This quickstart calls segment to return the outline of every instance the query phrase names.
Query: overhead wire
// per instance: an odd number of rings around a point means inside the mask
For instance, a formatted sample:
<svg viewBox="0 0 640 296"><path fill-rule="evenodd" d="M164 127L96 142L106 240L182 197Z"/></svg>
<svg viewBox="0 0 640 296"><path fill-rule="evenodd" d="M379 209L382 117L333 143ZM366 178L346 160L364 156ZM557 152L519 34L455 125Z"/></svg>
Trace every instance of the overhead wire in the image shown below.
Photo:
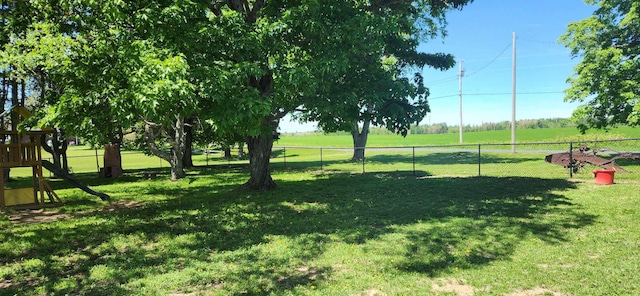
<svg viewBox="0 0 640 296"><path fill-rule="evenodd" d="M476 74L492 64L508 49L512 47L512 45L510 42L499 54L488 63L481 67L477 70L473 72L466 75L467 77L472 75Z"/></svg>
<svg viewBox="0 0 640 296"><path fill-rule="evenodd" d="M478 69L472 72L465 75L466 77L474 75L482 71L491 65L499 59L507 50L513 46L511 42L506 46L489 62ZM457 80L459 79L458 74L456 76L445 78L440 79L427 83L428 86L438 85L441 84ZM536 54L524 55L520 57L546 56L551 55L563 54L566 52L550 52L552 53ZM470 93L465 95L477 96L496 95L506 95L512 93ZM516 93L519 94L527 95L530 94L543 94L564 93L556 91L554 92L526 92ZM537 43L550 44L559 45L555 42L541 41L528 39L521 39L524 41L532 42ZM553 64L534 66L529 68L539 68L556 66L563 65L571 63L564 63L562 64ZM438 99L452 97L456 97L460 94L451 94L453 95L448 95L431 98L428 99ZM517 40L521 40L519 36Z"/></svg>
<svg viewBox="0 0 640 296"><path fill-rule="evenodd" d="M565 93L561 91L539 91L537 92L517 92L516 94L521 95L525 95L544 94L556 94ZM484 96L503 95L510 95L513 93L509 92L499 93L495 92L497 93L468 93L464 95L467 96ZM460 94L450 94L452 95L447 95L435 97L430 97L427 99L432 100L445 98L452 97L456 97Z"/></svg>
<svg viewBox="0 0 640 296"><path fill-rule="evenodd" d="M465 75L468 76L478 73L496 61L506 50L512 46L510 42L507 47L506 47L494 58L488 63L483 66L470 74ZM433 81L426 83L430 86L436 85L449 82L454 81L458 79L458 75L452 77L439 79L434 81Z"/></svg>
<svg viewBox="0 0 640 296"><path fill-rule="evenodd" d="M427 83L428 86L438 85L443 83L452 82L450 81L455 81L459 78L456 76L452 76L454 77L445 78L433 81L434 82Z"/></svg>

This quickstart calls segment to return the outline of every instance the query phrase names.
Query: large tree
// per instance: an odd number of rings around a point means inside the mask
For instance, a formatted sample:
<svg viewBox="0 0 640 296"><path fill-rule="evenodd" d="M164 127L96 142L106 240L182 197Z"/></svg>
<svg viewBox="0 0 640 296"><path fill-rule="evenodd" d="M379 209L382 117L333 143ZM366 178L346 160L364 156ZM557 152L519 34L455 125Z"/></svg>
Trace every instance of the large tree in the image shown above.
<svg viewBox="0 0 640 296"><path fill-rule="evenodd" d="M274 134L282 117L296 110L320 107L316 98L335 100L331 108L316 108L329 115L342 107L357 108L363 98L361 108L375 107L368 114L375 122L402 132L404 125L386 121L412 104L406 99L426 91L404 71L408 68L426 66L425 56L415 51L419 42L443 27L445 10L461 7L472 0L453 0L443 1L421 0L380 1L332 0L315 1L307 0L242 0L212 1L198 0L126 1L65 0L59 1L33 0L34 11L42 11L42 20L57 27L61 33L73 37L78 46L68 51L73 60L68 67L62 99L52 103L53 117L74 123L75 128L105 114L113 115L114 121L122 127L132 126L136 122L144 122L148 145L160 156L170 156L175 179L183 176L180 169L185 147L185 119L190 118L209 122L229 134L245 135L250 157L250 177L245 186L253 189L266 190L276 186L270 174L269 164ZM380 89L372 94L363 92L367 84L379 82ZM352 85L359 95L335 96L338 90L348 90ZM384 56L396 59L398 65L383 65ZM99 121L94 131L104 134ZM386 114L377 118L373 110ZM378 97L395 104L383 104ZM350 122L358 116L344 118Z"/></svg>
<svg viewBox="0 0 640 296"><path fill-rule="evenodd" d="M326 115L338 115L332 120L347 122L344 126L351 125L359 118L360 109L375 106L367 115L382 125L395 125L384 116L409 106L404 94L412 93L397 89L412 83L398 83L402 78L391 70L383 71L382 59L384 55L394 56L402 63L397 69L426 65L424 54L418 53L416 48L420 41L442 29L445 23L444 12L449 9L459 8L472 1L466 0L442 1L358 1L333 0L319 1L221 1L219 16L227 15L223 11L230 10L241 15L242 41L257 45L249 58L259 64L258 72L249 76L245 85L254 89L251 100L243 99L239 102L252 102L254 118L260 118L259 127L251 127L247 141L251 164L251 176L246 185L251 188L264 190L276 187L269 173L269 159L273 141L273 134L283 116L297 110L316 112ZM361 90L373 85L377 80L385 80L379 91L366 93ZM389 100L400 103L386 112L383 100ZM370 85L365 85L367 77L371 77ZM349 89L356 85L359 89ZM425 93L424 88L417 93Z"/></svg>
<svg viewBox="0 0 640 296"><path fill-rule="evenodd" d="M429 110L426 98L429 90L423 85L422 67L427 66L446 70L455 64L453 56L446 54L429 54L418 52L417 47L420 42L443 33L445 10L434 7L422 7L423 11L413 6L420 4L399 1L385 8L380 6L370 6L365 9L352 8L351 16L345 21L340 14L326 14L322 11L314 18L323 20L326 32L331 35L334 42L315 45L311 53L316 59L328 53L333 54L341 51L343 62L338 62L341 66L328 73L318 74L322 81L321 90L305 102L305 108L297 114L299 119L317 121L324 132L346 131L351 133L354 147L352 161L363 159L370 126L382 126L400 135L406 135L412 123L419 123ZM425 24L416 27L416 20L420 20ZM464 3L458 3L459 7Z"/></svg>
<svg viewBox="0 0 640 296"><path fill-rule="evenodd" d="M20 3L26 8L15 11L12 15L17 18L30 20L23 25L22 32L11 34L11 42L2 50L3 60L16 66L16 73L32 82L30 92L39 99L36 103L36 118L41 119L38 124L58 127L60 131L64 131L83 138L91 144L121 144L123 126L130 124L122 108L114 108L110 101L124 97L126 92L125 79L131 71L128 63L120 63L119 53L126 52L127 38L121 34L116 38L110 38L106 31L97 29L108 21L99 10L91 10L80 5L72 5L66 1L51 2L41 1L12 1ZM58 157L58 147L67 147L63 145L54 145L51 150L55 161ZM122 44L113 44L113 40L122 40ZM117 24L111 24L111 28L115 28ZM104 22L96 22L97 18ZM111 7L105 4L105 9Z"/></svg>
<svg viewBox="0 0 640 296"><path fill-rule="evenodd" d="M590 127L599 129L611 127L621 124L633 126L640 125L640 45L640 2L636 0L587 0L586 3L598 5L592 16L586 19L569 24L567 32L560 40L571 50L574 57L582 57L581 61L575 68L575 74L568 79L570 87L566 92L566 101L584 102L573 112L573 117L578 123L580 128L583 132Z"/></svg>
<svg viewBox="0 0 640 296"><path fill-rule="evenodd" d="M12 97L11 106L26 106L28 92L30 107L37 108L43 106L48 97L59 97L60 91L60 84L58 79L61 74L60 70L70 59L67 53L73 41L68 37L53 33L49 25L36 22L30 25L18 25L8 28L6 40L0 51L0 68L9 69L6 73L6 77L11 79ZM67 144L64 129L54 129L52 133L42 137L42 142L47 144L42 147L53 156L54 165L68 172L67 157ZM28 4L23 3L22 5L8 6L7 9L11 9L13 18L18 19L30 10L24 6ZM11 118L13 131L17 128L18 119L13 113Z"/></svg>
<svg viewBox="0 0 640 296"><path fill-rule="evenodd" d="M211 46L205 47L210 34L201 31L203 23L208 23L206 6L187 1L134 1L130 3L109 1L33 1L29 2L33 9L26 11L32 15L35 22L28 27L29 32L43 31L38 27L50 28L50 34L40 34L46 36L55 36L54 40L72 40L71 46L62 46L61 42L46 44L51 48L63 48L53 52L62 52L67 61L54 68L38 66L34 68L44 68L49 73L64 73L51 79L55 85L65 85L55 96L47 96L46 102L53 107L43 109L42 122L65 128L95 144L121 144L123 132L141 121L144 125L144 137L152 154L167 160L171 165L172 180L186 176L182 164L189 143L188 132L189 121L198 109L198 99L209 94L197 85L206 85L198 78L213 76L202 63L208 53L217 50ZM19 50L13 57L18 60L48 60L47 50L35 50L41 47L13 46ZM24 43L25 37L15 36L16 44Z"/></svg>

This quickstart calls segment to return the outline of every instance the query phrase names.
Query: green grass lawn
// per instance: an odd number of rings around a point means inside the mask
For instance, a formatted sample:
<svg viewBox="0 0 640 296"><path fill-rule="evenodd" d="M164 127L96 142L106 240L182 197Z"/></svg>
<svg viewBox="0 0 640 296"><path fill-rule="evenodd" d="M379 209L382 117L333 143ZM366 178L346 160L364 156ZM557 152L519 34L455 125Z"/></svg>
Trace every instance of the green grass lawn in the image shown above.
<svg viewBox="0 0 640 296"><path fill-rule="evenodd" d="M112 203L105 203L59 181L51 182L65 202L64 206L33 212L6 210L0 214L0 295L86 294L97 295L468 295L502 295L512 293L560 293L564 295L640 294L640 267L637 263L640 247L640 230L635 226L640 216L636 182L629 181L609 186L595 185L591 180L574 182L561 179L530 177L416 177L405 172L377 172L358 174L337 171L315 172L275 168L274 176L281 188L270 192L244 192L236 189L247 177L245 168L234 169L203 169L191 171L185 180L170 182L165 171L157 180L144 180L132 173L117 180L96 180L93 174L77 176L97 189L112 194Z"/></svg>
<svg viewBox="0 0 640 296"><path fill-rule="evenodd" d="M640 293L640 230L635 226L640 218L638 187L640 183L640 160L618 160L630 173L615 175L615 185L595 185L589 165L569 179L567 169L543 161L548 149L562 151L565 147L522 145L517 153L509 153L510 145L485 146L478 160L477 145L446 148L367 149L365 163L350 163L351 149L275 147L271 164L273 176L281 188L266 193L237 190L248 177L247 160L225 160L218 154L195 153L194 161L200 168L189 171L186 179L170 182L167 162L135 152L123 152L124 177L116 179L97 179L97 166L102 166L101 151L96 164L96 151L82 146L71 148L69 163L78 178L94 188L112 195L112 202L104 202L54 177L48 181L65 204L41 210L21 211L10 208L0 211L0 295L416 295L632 295ZM30 184L30 169L13 169L11 187ZM142 170L158 171L157 180L142 179Z"/></svg>

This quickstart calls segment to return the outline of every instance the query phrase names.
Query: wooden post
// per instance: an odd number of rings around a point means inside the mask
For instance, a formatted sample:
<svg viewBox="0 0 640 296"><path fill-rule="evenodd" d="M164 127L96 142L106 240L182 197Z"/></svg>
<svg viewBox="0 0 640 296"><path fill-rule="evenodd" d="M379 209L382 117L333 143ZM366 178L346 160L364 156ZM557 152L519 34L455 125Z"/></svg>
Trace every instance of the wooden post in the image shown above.
<svg viewBox="0 0 640 296"><path fill-rule="evenodd" d="M37 168L36 166L32 166L32 190L34 198L34 203L38 204L38 195L39 181L37 172Z"/></svg>
<svg viewBox="0 0 640 296"><path fill-rule="evenodd" d="M42 162L41 145L42 145L41 141L41 137L36 137L36 138L37 162L38 164L36 165L37 169L36 169L38 176L38 189L40 193L40 199L43 204L44 202L44 181L42 169Z"/></svg>
<svg viewBox="0 0 640 296"><path fill-rule="evenodd" d="M0 178L0 207L5 207L5 201L4 194L5 190L4 185L4 168L0 163L0 173L2 174L2 178Z"/></svg>

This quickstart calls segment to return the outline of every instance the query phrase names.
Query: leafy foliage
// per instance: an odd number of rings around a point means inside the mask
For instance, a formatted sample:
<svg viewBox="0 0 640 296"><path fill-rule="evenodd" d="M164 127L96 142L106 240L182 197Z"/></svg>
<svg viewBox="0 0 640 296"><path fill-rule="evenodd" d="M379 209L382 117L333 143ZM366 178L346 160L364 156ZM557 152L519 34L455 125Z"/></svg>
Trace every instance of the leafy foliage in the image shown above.
<svg viewBox="0 0 640 296"><path fill-rule="evenodd" d="M321 72L313 76L322 82L316 86L321 90L308 97L304 103L305 108L297 117L303 120L318 121L321 128L328 133L341 130L350 131L357 127L357 122L370 122L374 125L382 126L405 136L411 123L419 122L429 110L426 98L428 92L419 71L424 65L440 69L447 69L454 65L453 56L445 54L425 54L417 51L417 46L423 38L436 36L444 27L444 10L436 6L424 7L424 3L417 3L409 1L399 1L393 4L374 3L363 9L343 2L342 14L325 14L324 10L318 11L319 16L308 16L314 19L321 19L324 26L318 25L313 28L333 37L329 43L312 44L311 48L306 50L314 60L331 60L335 63L324 63L332 67L330 72L320 67ZM409 79L412 70L416 70L413 79ZM417 5L425 10L416 9L412 5Z"/></svg>
<svg viewBox="0 0 640 296"><path fill-rule="evenodd" d="M582 62L575 68L576 74L567 80L572 85L566 92L566 100L586 102L575 111L573 117L579 122L579 128L583 131L589 128L601 129L623 124L634 126L640 125L640 56L640 2L631 0L602 0L598 1L590 0L589 4L597 4L598 8L591 17L574 23L570 23L566 34L559 39L572 50L573 56L582 58Z"/></svg>
<svg viewBox="0 0 640 296"><path fill-rule="evenodd" d="M56 41L66 62L55 70L62 74L51 79L51 84L61 86L44 100L51 108L43 109L43 122L58 125L97 144L121 141L123 132L144 121L148 145L157 147L155 154L169 160L176 169L181 165L175 158L184 152L183 137L186 117L208 125L214 133L208 133L227 141L244 135L249 148L252 166L250 183L252 188L269 189L274 183L270 180L268 156L271 151L272 137L282 117L296 110L308 110L303 120L321 119L329 129L353 125L354 120L366 119L405 135L410 123L419 120L429 110L426 101L427 90L417 72L423 66L446 68L452 65L453 57L443 54L428 54L417 52L419 41L444 33L445 10L461 7L472 0L432 1L281 1L245 0L223 1L179 0L155 1L118 1L70 0L58 1L34 0L24 4L30 8L21 11L15 19L34 20L25 23L23 31L35 29L38 22L44 24ZM39 61L46 59L46 49L37 51L33 45L33 50L20 52L19 58L27 62L29 53L40 55ZM171 158L161 151L170 148Z"/></svg>

